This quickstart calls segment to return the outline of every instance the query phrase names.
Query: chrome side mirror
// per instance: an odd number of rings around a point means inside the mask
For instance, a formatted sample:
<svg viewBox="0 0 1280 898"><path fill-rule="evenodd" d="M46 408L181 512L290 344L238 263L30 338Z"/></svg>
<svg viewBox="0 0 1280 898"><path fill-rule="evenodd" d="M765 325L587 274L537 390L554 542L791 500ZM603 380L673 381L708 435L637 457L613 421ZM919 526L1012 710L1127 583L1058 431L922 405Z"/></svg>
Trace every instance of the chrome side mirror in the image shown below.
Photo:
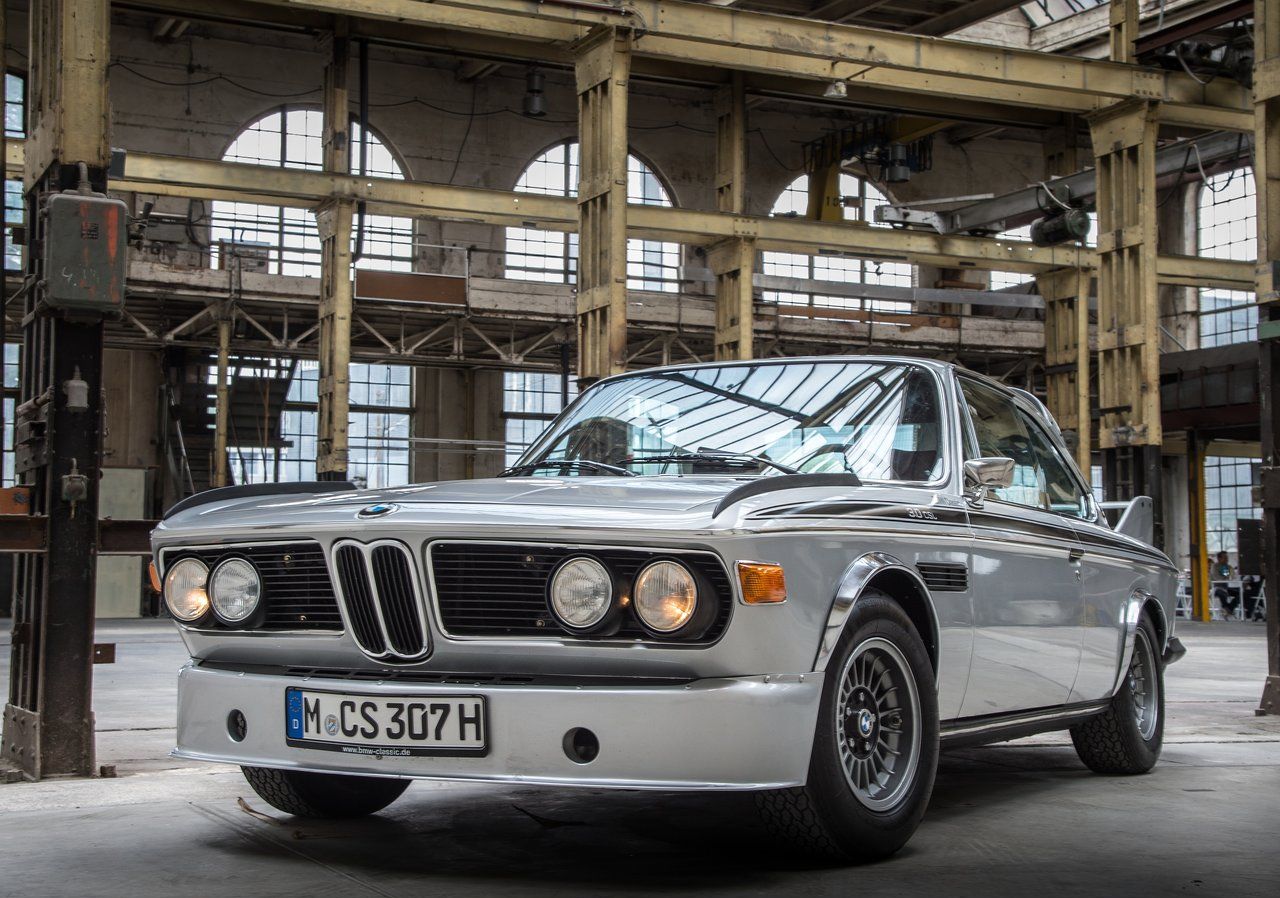
<svg viewBox="0 0 1280 898"><path fill-rule="evenodd" d="M985 500L990 489L1008 488L1012 485L1015 471L1015 459L1002 457L990 457L967 460L964 464L965 496L971 503L978 504Z"/></svg>

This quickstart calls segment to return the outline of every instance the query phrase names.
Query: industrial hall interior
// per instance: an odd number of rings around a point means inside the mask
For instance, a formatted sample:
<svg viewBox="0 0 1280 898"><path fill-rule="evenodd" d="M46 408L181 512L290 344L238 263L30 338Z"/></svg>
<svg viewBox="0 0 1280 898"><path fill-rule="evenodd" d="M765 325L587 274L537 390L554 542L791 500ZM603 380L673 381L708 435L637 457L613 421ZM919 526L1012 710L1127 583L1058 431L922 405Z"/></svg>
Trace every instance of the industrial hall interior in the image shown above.
<svg viewBox="0 0 1280 898"><path fill-rule="evenodd" d="M295 895L327 888L360 895L839 894L1277 894L1280 828L1280 461L1280 0L0 0L4 74L3 440L0 491L0 860L0 895ZM1091 651L1137 733L1163 760L1143 777L1093 776L1089 745L1112 707L1087 694ZM445 714L404 750L347 725L335 682L374 732L388 698L423 692ZM867 680L833 685L851 633L880 600L920 654L869 638ZM906 840L840 842L836 818L866 836L919 784ZM816 791L828 774L854 795L846 815ZM1090 565L1104 544L1130 554L1095 578ZM1020 494L1041 506L997 538ZM1006 707L978 692L984 682L1027 697ZM268 701L246 698L255 676L281 684ZM268 725L281 754L249 756ZM1028 697L1062 675L1062 698ZM825 771L822 741L834 726L833 772ZM1003 423L996 399L1031 424Z"/></svg>

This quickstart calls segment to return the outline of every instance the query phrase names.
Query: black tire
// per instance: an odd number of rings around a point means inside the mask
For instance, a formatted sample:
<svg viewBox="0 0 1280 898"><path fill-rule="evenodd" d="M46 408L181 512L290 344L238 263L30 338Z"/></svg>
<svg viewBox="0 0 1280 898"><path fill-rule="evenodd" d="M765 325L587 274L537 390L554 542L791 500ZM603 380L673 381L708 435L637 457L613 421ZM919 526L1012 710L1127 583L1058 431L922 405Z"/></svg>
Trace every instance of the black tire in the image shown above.
<svg viewBox="0 0 1280 898"><path fill-rule="evenodd" d="M903 609L884 593L869 590L859 598L827 666L807 783L803 787L757 793L757 803L767 827L802 852L834 860L864 862L887 857L903 846L915 831L927 808L937 768L939 734L935 674L923 641ZM845 761L859 754L852 749L858 735L845 739L849 731L836 722L842 703L845 708L844 720L861 720L847 713L857 702L857 689L842 700L847 673L852 678L854 662L872 650L883 651L881 659L897 667L906 662L902 677L909 676L918 707L880 714L872 724L874 739L880 739L882 722L897 723L898 731L884 726L885 733L898 733L896 745L913 749L916 763L890 775L899 777L892 793L879 800L853 784L854 773L846 773ZM896 649L897 657L891 657L885 644ZM878 800L887 803L883 808L872 807ZM842 755L841 739L850 747ZM913 713L918 720L905 721Z"/></svg>
<svg viewBox="0 0 1280 898"><path fill-rule="evenodd" d="M409 785L409 780L317 773L242 766L244 776L256 793L264 800L280 811L299 817L328 819L360 817L376 813L389 805L402 795Z"/></svg>
<svg viewBox="0 0 1280 898"><path fill-rule="evenodd" d="M1164 666L1155 627L1147 613L1143 611L1138 624L1130 668L1106 712L1071 727L1071 737L1079 758L1094 772L1111 775L1131 775L1147 773L1155 766L1161 752L1165 714ZM1138 688L1144 688L1147 700L1139 707ZM1142 716L1147 709L1155 713L1154 721Z"/></svg>

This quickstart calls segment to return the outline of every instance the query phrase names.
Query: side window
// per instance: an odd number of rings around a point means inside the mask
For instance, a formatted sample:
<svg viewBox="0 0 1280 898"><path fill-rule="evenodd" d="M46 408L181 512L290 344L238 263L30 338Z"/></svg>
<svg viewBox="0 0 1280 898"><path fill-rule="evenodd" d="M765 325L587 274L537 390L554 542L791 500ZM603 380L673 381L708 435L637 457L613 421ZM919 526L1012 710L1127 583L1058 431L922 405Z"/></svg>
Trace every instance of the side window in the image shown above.
<svg viewBox="0 0 1280 898"><path fill-rule="evenodd" d="M1010 399L999 392L973 382L961 381L961 388L972 422L978 457L1006 457L1016 461L1013 482L1010 487L992 491L999 500L1079 517L1088 517L1089 511L1088 500L1058 452L1036 422Z"/></svg>
<svg viewBox="0 0 1280 898"><path fill-rule="evenodd" d="M1081 518L1089 517L1091 508L1088 499L1074 477L1059 451L1037 425L1028 422L1027 427L1031 437L1032 449L1042 476L1044 490L1042 498L1049 511Z"/></svg>

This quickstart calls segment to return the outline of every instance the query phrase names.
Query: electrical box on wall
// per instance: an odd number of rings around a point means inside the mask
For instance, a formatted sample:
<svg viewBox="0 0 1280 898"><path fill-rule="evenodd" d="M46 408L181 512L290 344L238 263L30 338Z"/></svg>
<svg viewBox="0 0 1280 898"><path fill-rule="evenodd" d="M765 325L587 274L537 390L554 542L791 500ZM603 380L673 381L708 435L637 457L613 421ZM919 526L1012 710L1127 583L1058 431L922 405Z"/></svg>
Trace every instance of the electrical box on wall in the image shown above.
<svg viewBox="0 0 1280 898"><path fill-rule="evenodd" d="M108 197L69 192L51 195L44 210L45 215L42 302L49 308L81 313L117 314L123 309L127 270L128 208L124 202Z"/></svg>

